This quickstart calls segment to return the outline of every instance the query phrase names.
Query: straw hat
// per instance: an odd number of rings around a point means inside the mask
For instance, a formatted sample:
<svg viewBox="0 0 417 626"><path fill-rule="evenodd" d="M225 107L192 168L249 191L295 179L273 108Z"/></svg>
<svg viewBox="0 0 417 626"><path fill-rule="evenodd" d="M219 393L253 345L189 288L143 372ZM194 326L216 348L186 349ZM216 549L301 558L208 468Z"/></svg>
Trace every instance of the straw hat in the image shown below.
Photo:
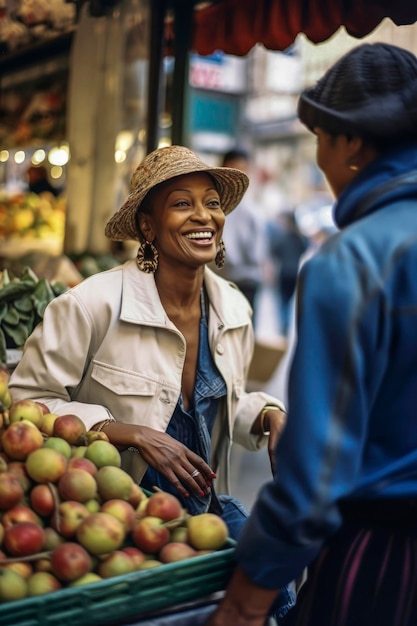
<svg viewBox="0 0 417 626"><path fill-rule="evenodd" d="M415 55L400 47L384 43L366 43L352 49L335 63L313 87L307 89L301 94L298 105L298 117L312 132L316 126L332 134L355 134L376 139L401 140L417 136L417 59Z"/></svg>
<svg viewBox="0 0 417 626"><path fill-rule="evenodd" d="M220 197L221 205L225 214L229 214L240 202L249 184L249 178L241 171L236 169L224 167L212 167L203 162L194 152L184 146L171 146L158 149L147 155L134 172L131 181L131 192L122 207L114 214L105 227L105 235L116 242L129 239L139 239L136 221L136 215L146 195L157 185L178 176L199 172L205 172L213 178Z"/></svg>

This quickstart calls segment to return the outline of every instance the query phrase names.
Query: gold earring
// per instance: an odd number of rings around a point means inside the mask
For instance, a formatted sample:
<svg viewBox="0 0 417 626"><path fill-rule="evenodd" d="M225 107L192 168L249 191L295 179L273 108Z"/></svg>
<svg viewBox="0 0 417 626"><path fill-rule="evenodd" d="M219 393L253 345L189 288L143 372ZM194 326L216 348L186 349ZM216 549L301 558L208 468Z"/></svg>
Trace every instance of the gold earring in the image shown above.
<svg viewBox="0 0 417 626"><path fill-rule="evenodd" d="M359 171L359 167L357 165L351 164L348 166L351 171Z"/></svg>
<svg viewBox="0 0 417 626"><path fill-rule="evenodd" d="M136 260L137 265L140 270L146 273L154 273L158 266L158 261L159 257L158 252L156 248L152 242L145 240L140 245L137 253Z"/></svg>
<svg viewBox="0 0 417 626"><path fill-rule="evenodd" d="M222 269L224 265L225 261L225 255L226 251L224 243L222 239L219 244L219 247L215 258L215 262L216 266L218 269Z"/></svg>

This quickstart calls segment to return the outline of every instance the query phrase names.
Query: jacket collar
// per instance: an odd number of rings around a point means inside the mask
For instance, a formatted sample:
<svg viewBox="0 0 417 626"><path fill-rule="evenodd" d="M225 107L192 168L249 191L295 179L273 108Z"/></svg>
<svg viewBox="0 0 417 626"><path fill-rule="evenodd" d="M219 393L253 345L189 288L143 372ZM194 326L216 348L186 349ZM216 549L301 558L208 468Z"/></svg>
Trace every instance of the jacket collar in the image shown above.
<svg viewBox="0 0 417 626"><path fill-rule="evenodd" d="M168 327L172 325L161 303L153 274L146 274L137 268L135 259L125 263L122 268L122 300L120 317L123 321L148 325ZM242 305L242 297L235 287L206 267L204 281L210 305L218 318L217 323L225 327L239 327L248 324L248 312Z"/></svg>

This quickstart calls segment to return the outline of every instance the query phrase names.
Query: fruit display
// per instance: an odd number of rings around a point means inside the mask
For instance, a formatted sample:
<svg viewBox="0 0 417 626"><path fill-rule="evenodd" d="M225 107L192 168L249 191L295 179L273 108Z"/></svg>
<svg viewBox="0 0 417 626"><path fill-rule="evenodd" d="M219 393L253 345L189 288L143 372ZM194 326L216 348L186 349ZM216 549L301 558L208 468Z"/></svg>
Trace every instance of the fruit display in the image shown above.
<svg viewBox="0 0 417 626"><path fill-rule="evenodd" d="M174 495L158 490L154 493L144 492L122 468L120 453L103 432L87 431L79 416L70 414L59 416L48 412L47 406L32 400L13 401L8 388L9 372L0 367L0 604L34 597L111 578L197 558L223 548L228 540L227 526L219 516L208 513L192 516L187 513Z"/></svg>
<svg viewBox="0 0 417 626"><path fill-rule="evenodd" d="M51 193L45 192L40 194L32 193L22 193L9 196L5 195L0 197L0 238L35 239L56 238L61 241L64 237L66 204L66 199L64 195L56 197Z"/></svg>
<svg viewBox="0 0 417 626"><path fill-rule="evenodd" d="M47 304L58 295L68 288L59 282L51 282L46 279L39 279L29 267L25 267L20 276L15 276L5 268L0 274L0 363L7 364L7 348L22 348L27 338L42 319Z"/></svg>

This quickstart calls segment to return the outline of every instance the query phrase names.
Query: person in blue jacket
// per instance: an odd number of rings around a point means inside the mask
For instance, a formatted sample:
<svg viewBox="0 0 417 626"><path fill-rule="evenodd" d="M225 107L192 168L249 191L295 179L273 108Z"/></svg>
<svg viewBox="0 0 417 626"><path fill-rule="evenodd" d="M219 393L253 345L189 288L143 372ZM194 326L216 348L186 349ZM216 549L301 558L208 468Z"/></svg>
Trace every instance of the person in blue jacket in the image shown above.
<svg viewBox="0 0 417 626"><path fill-rule="evenodd" d="M298 117L317 137L317 162L335 196L334 217L340 232L327 241L301 269L298 286L297 339L288 388L288 421L277 447L277 470L274 479L263 486L238 542L235 556L238 564L223 600L207 622L211 626L263 626L270 604L277 598L278 589L307 570L306 582L300 588L297 603L284 620L286 626L416 626L417 615L417 58L407 50L383 43L365 44L357 46L337 61L314 86L304 91L299 98Z"/></svg>

